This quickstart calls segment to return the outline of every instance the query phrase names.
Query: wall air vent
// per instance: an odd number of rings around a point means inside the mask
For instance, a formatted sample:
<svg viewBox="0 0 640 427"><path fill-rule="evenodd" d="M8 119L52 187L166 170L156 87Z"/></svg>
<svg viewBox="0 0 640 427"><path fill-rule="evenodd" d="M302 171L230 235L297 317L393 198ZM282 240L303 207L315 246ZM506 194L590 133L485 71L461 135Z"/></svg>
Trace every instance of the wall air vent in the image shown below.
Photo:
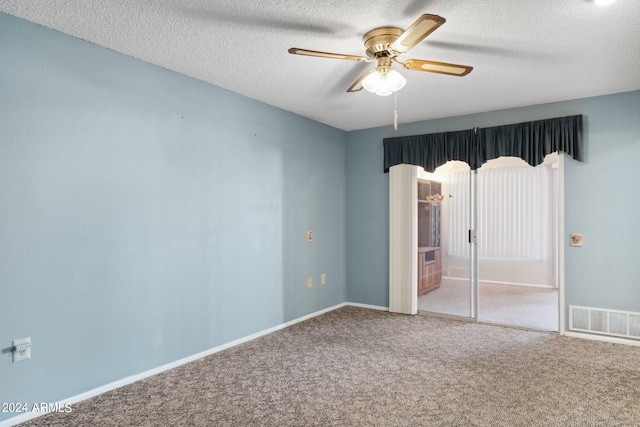
<svg viewBox="0 0 640 427"><path fill-rule="evenodd" d="M583 332L627 338L636 339L640 340L640 313L587 307L573 306L569 306L569 330Z"/></svg>

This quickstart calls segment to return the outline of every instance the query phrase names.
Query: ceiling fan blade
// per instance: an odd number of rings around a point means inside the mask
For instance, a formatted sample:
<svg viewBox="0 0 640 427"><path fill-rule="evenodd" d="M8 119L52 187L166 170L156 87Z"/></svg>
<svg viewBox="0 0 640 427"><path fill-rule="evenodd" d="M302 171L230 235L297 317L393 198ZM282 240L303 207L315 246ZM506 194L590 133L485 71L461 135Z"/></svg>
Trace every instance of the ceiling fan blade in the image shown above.
<svg viewBox="0 0 640 427"><path fill-rule="evenodd" d="M366 57L350 55L341 54L325 52L309 50L296 48L291 48L287 51L292 54L307 56L337 59L350 60L358 62L369 62L372 60Z"/></svg>
<svg viewBox="0 0 640 427"><path fill-rule="evenodd" d="M347 91L348 92L356 92L362 90L363 86L362 85L362 81L370 74L376 71L376 67L372 69L367 71L363 74L351 85Z"/></svg>
<svg viewBox="0 0 640 427"><path fill-rule="evenodd" d="M473 69L473 67L463 65L439 62L415 59L409 59L409 60L402 62L397 61L409 70L429 72L449 75L458 76L464 76L470 73Z"/></svg>
<svg viewBox="0 0 640 427"><path fill-rule="evenodd" d="M446 22L445 18L437 15L427 14L423 14L402 34L391 44L390 49L398 54L406 53L443 24Z"/></svg>

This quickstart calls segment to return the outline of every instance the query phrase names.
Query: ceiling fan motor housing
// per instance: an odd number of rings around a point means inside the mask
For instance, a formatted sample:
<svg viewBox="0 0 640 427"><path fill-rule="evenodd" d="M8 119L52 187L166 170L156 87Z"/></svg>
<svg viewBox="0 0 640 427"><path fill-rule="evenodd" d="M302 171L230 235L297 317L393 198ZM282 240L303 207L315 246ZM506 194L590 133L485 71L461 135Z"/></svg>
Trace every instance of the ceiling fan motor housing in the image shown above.
<svg viewBox="0 0 640 427"><path fill-rule="evenodd" d="M402 29L393 27L382 27L370 31L364 35L364 43L366 50L366 55L371 58L376 59L383 57L395 57L396 55L390 49L391 44L401 35L405 32Z"/></svg>

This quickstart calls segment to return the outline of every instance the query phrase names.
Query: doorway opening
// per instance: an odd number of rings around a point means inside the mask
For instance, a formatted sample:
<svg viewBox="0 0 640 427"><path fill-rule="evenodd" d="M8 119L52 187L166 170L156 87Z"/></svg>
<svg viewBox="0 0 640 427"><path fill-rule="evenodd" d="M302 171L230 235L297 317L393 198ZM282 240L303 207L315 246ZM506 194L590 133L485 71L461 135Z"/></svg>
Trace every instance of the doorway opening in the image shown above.
<svg viewBox="0 0 640 427"><path fill-rule="evenodd" d="M500 158L488 162L476 171L471 171L466 163L454 161L441 166L432 174L417 168L417 234L418 245L417 310L425 313L457 317L482 322L556 332L560 330L560 259L559 240L561 198L560 183L560 155L554 153L547 156L544 163L534 168L517 158Z"/></svg>

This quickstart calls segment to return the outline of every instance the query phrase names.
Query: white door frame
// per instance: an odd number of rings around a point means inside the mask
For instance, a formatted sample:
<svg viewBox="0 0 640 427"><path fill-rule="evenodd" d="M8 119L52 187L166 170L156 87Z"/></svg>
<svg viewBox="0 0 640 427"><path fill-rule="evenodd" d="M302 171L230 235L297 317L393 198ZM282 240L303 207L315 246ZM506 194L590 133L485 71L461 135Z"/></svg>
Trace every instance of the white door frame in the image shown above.
<svg viewBox="0 0 640 427"><path fill-rule="evenodd" d="M564 191L565 187L564 183L565 157L565 153L560 152L558 162L558 183L557 216L558 214L557 225L558 229L556 246L557 250L558 289L558 318L559 334L564 336L565 332L565 250L564 233L565 227L564 204L565 196Z"/></svg>

